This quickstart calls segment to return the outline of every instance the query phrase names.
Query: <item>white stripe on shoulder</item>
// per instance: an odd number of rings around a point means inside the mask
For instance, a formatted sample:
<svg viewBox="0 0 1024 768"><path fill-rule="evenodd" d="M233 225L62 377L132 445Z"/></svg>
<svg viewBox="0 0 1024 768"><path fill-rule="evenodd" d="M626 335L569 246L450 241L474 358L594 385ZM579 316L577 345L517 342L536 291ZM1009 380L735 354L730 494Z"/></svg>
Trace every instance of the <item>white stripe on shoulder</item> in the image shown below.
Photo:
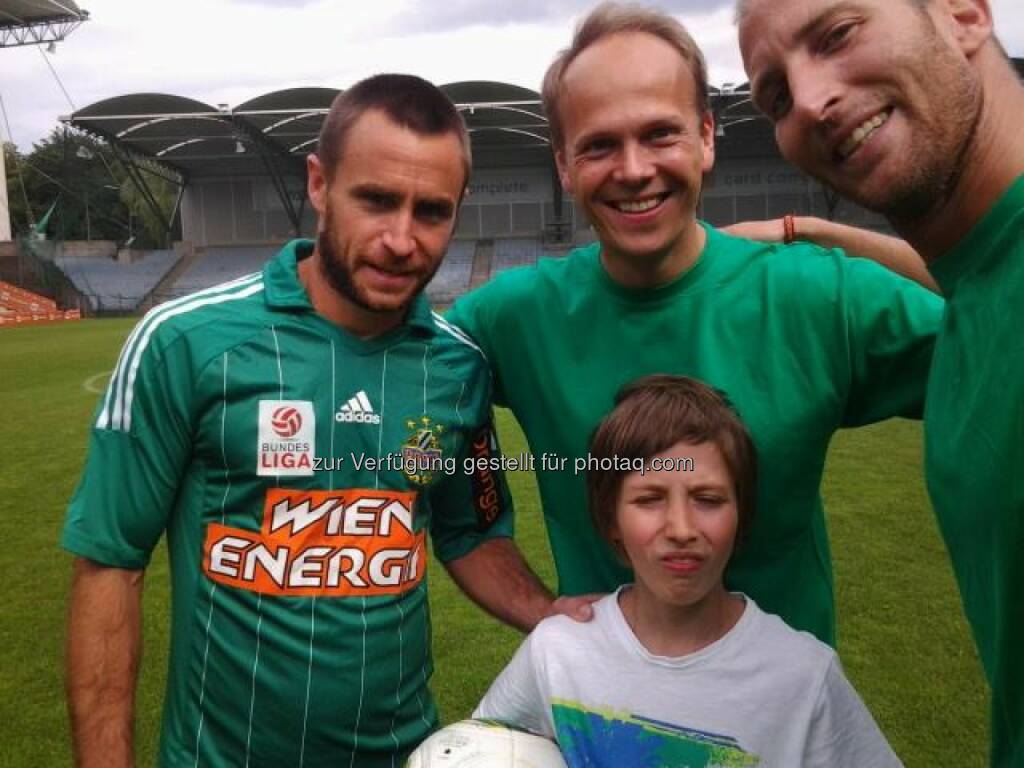
<svg viewBox="0 0 1024 768"><path fill-rule="evenodd" d="M115 410L120 410L120 404L124 394L124 379L125 365L131 354L131 349L148 323L152 323L164 312L199 297L230 290L251 283L259 278L259 273L245 275L240 278L165 302L154 307L143 316L127 338L118 358L118 364L111 376L111 381L103 401L103 409L96 423L97 428L104 429L110 427L112 402L113 398Z"/></svg>
<svg viewBox="0 0 1024 768"><path fill-rule="evenodd" d="M142 357L154 332L166 320L204 307L247 298L262 291L264 287L262 280L258 281L232 292L211 294L197 299L194 293L192 301L171 308L149 323L145 331L140 337L137 345L131 355L130 365L122 374L125 378L123 394L123 402L119 391L112 417L112 428L128 432L131 427L131 410L134 397L134 385Z"/></svg>
<svg viewBox="0 0 1024 768"><path fill-rule="evenodd" d="M439 328L445 331L458 340L477 351L486 359L486 356L478 345L472 341L470 337L461 329L453 325L442 316L437 313L432 311L432 316Z"/></svg>
<svg viewBox="0 0 1024 768"><path fill-rule="evenodd" d="M164 321L176 316L190 312L203 307L243 299L263 291L264 287L262 279L232 293L224 293L216 294L197 299L189 303L176 307L164 314L150 326L139 342L137 350L133 354L131 365L127 372L127 378L125 388L123 409L120 414L123 431L129 431L131 427L131 409L134 396L134 384L142 356L154 332ZM118 415L115 411L115 420Z"/></svg>
<svg viewBox="0 0 1024 768"><path fill-rule="evenodd" d="M164 303L151 309L135 327L123 346L117 365L111 377L104 403L104 407L96 424L98 428L105 429L112 425L112 416L121 412L125 388L125 379L128 362L131 358L134 346L151 323L157 322L164 313L200 297L232 290L243 285L250 284L261 277L256 273L193 293Z"/></svg>
<svg viewBox="0 0 1024 768"><path fill-rule="evenodd" d="M261 277L261 273L254 273L157 305L148 311L130 333L122 348L105 395L103 408L95 426L100 429L107 429L111 424L113 412L120 412L124 394L126 365L132 354L131 350L150 323L157 321L160 316L176 307L201 297L226 292L253 282Z"/></svg>

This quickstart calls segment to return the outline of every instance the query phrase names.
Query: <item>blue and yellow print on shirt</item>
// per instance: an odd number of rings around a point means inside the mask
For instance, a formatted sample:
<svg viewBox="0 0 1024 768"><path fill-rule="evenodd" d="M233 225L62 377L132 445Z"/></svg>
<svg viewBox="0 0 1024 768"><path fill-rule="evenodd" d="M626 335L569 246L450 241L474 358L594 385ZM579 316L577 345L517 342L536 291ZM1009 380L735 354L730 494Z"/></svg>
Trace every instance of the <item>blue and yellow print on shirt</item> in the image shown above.
<svg viewBox="0 0 1024 768"><path fill-rule="evenodd" d="M734 738L686 728L621 712L589 709L576 702L554 699L551 705L558 743L569 768L593 768L630 766L634 768L665 768L669 766L685 766L689 768L749 768L761 763L758 757L743 750Z"/></svg>

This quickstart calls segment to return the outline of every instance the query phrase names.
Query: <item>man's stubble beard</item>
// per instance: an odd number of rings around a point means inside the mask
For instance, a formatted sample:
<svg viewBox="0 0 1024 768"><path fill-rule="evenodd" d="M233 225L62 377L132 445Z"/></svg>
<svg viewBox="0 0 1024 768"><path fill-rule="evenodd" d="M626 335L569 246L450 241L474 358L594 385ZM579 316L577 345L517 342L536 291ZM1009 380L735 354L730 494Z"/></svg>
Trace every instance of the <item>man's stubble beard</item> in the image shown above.
<svg viewBox="0 0 1024 768"><path fill-rule="evenodd" d="M938 145L927 135L919 136L911 151L911 156L906 163L907 173L897 186L870 196L847 195L865 207L884 216L899 230L912 227L940 211L954 193L968 162L982 112L983 96L981 87L969 66L951 52L932 25L929 35L930 40L929 53L921 54L922 59L932 55L931 61L944 64L932 77L952 85L945 86L946 97L932 108L930 117L944 127L944 136L953 138Z"/></svg>
<svg viewBox="0 0 1024 768"><path fill-rule="evenodd" d="M406 302L400 307L384 306L374 302L358 288L353 278L352 272L347 263L339 255L340 248L336 245L333 210L328 203L323 227L317 234L317 247L320 257L319 261L321 274L333 290L355 305L368 312L381 313L392 312L399 308L403 309L408 307L424 289L439 269L442 260L439 260L432 270L420 280Z"/></svg>

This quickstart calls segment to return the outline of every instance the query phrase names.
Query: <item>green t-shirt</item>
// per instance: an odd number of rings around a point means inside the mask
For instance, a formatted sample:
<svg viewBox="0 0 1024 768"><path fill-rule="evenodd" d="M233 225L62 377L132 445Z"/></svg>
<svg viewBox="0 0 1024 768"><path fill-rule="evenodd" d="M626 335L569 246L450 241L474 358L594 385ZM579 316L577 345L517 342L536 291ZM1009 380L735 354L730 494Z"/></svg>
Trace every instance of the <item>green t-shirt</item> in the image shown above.
<svg viewBox="0 0 1024 768"><path fill-rule="evenodd" d="M947 298L947 310L936 345L925 419L926 478L929 491L951 557L964 605L992 691L992 766L1024 767L1024 179L1022 175L962 241L929 267Z"/></svg>
<svg viewBox="0 0 1024 768"><path fill-rule="evenodd" d="M95 418L84 475L68 511L62 544L76 554L110 566L141 570L166 530L172 577L172 636L160 755L163 766L393 766L436 726L437 713L427 685L432 669L425 573L427 530L442 560L460 557L485 537L511 534L511 513L503 478L487 471L465 474L463 460L491 452L490 374L480 351L418 298L405 324L381 336L363 341L317 315L297 277L296 261L311 253L311 241L294 241L259 273L159 306L147 314L128 337Z"/></svg>
<svg viewBox="0 0 1024 768"><path fill-rule="evenodd" d="M705 381L728 393L753 435L759 454L758 510L748 540L735 552L726 578L730 588L750 594L766 611L781 615L790 625L834 644L832 569L819 486L829 440L838 427L867 424L897 415L920 417L935 334L943 307L942 299L873 263L802 243L787 247L750 242L707 227L707 244L696 265L670 283L654 289L630 290L614 282L603 269L596 244L530 267L507 272L456 302L448 318L468 331L486 353L495 376L495 402L509 406L526 433L538 467L538 482L562 593L610 591L631 577L591 526L585 507L584 476L573 473L574 459L585 456L590 435L623 384L651 373L685 374ZM565 471L543 471L540 460L545 451L567 459Z"/></svg>

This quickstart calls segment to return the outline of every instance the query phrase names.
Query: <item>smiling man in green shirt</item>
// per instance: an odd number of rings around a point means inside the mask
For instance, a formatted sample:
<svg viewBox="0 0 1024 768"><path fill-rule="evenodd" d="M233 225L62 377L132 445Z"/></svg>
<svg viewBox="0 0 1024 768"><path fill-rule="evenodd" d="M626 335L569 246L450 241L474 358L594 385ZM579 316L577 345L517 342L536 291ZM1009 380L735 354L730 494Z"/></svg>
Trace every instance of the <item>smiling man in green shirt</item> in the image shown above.
<svg viewBox="0 0 1024 768"><path fill-rule="evenodd" d="M896 229L922 254L948 303L936 346L925 415L926 481L991 690L992 766L1024 767L1024 382L1024 113L1024 87L995 36L987 0L859 0L855 4L821 0L742 0L738 7L741 47L755 102L774 123L780 149L788 159L850 198L887 216Z"/></svg>
<svg viewBox="0 0 1024 768"><path fill-rule="evenodd" d="M600 242L524 269L509 271L457 301L448 317L478 342L493 368L496 401L514 411L536 456L548 452L573 460L584 455L589 437L624 383L655 372L697 377L727 393L755 438L761 467L756 520L730 563L727 586L749 594L768 611L832 644L836 638L831 559L819 487L829 441L836 430L899 416L920 417L933 344L944 302L938 296L874 263L805 243L768 245L728 235L696 220L702 178L714 161L714 130L702 55L688 33L671 16L628 6L602 5L583 21L569 49L556 58L545 79L543 94L562 185L582 204ZM588 523L582 475L541 469L537 475L561 593L611 592L631 576Z"/></svg>

